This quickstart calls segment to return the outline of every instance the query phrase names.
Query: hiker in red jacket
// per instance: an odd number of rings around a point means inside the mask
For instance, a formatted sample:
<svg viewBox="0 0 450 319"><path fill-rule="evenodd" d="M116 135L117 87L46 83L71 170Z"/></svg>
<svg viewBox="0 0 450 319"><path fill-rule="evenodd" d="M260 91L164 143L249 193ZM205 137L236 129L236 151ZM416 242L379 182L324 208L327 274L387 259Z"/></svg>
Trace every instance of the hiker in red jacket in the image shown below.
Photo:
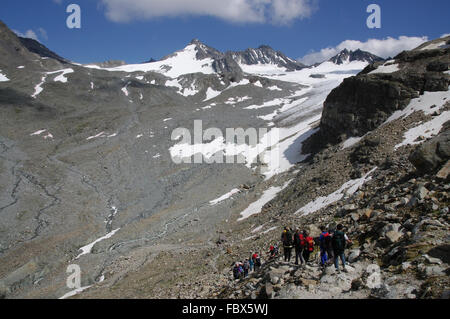
<svg viewBox="0 0 450 319"><path fill-rule="evenodd" d="M298 265L299 258L302 266L306 263L304 257L303 258L303 253L306 247L306 239L301 231L297 227L294 237L295 257L296 257L295 264Z"/></svg>
<svg viewBox="0 0 450 319"><path fill-rule="evenodd" d="M310 236L309 235L307 231L305 231L304 230L303 235L306 241L306 247L303 251L303 255L305 260L305 264L309 262L310 255L314 252L314 238Z"/></svg>
<svg viewBox="0 0 450 319"><path fill-rule="evenodd" d="M258 271L260 269L261 265L261 260L258 253L259 252L255 252L252 257L253 263L254 263L254 267L255 271Z"/></svg>

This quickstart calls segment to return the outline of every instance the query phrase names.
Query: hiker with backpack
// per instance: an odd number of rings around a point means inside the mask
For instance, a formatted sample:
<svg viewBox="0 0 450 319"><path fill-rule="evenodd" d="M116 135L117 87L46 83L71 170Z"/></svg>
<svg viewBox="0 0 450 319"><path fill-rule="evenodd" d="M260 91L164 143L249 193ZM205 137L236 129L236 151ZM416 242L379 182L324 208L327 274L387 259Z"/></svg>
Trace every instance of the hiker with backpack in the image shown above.
<svg viewBox="0 0 450 319"><path fill-rule="evenodd" d="M330 244L331 238L329 234L326 230L326 226L321 226L320 229L322 233L321 234L319 238L320 246L320 251L321 263L320 261L321 266L325 267L327 263L328 259L327 252L328 249Z"/></svg>
<svg viewBox="0 0 450 319"><path fill-rule="evenodd" d="M250 271L251 273L254 269L254 262L252 256L252 255L251 253L249 260Z"/></svg>
<svg viewBox="0 0 450 319"><path fill-rule="evenodd" d="M281 240L283 244L284 256L285 263L286 262L290 262L292 252L293 244L293 236L291 230L287 227L286 226L283 232L282 231Z"/></svg>
<svg viewBox="0 0 450 319"><path fill-rule="evenodd" d="M339 267L339 259L341 259L343 266L343 271L347 273L346 267L345 254L345 248L347 243L351 243L351 241L344 232L343 229L343 225L339 224L335 233L332 240L332 244L334 252L335 258L334 262L335 266L337 272L340 272Z"/></svg>
<svg viewBox="0 0 450 319"><path fill-rule="evenodd" d="M277 258L279 251L278 245L276 244L272 245L271 245L269 249L268 256L269 254L269 260L273 260Z"/></svg>
<svg viewBox="0 0 450 319"><path fill-rule="evenodd" d="M234 264L233 271L233 275L235 280L238 280L239 279L241 274L240 271L240 267L239 262L237 262Z"/></svg>
<svg viewBox="0 0 450 319"><path fill-rule="evenodd" d="M303 256L304 251L307 245L306 244L306 238L305 238L303 233L297 228L295 233L294 236L295 258L295 265L298 265L298 261L300 258L300 262L302 266L306 264L305 260Z"/></svg>
<svg viewBox="0 0 450 319"><path fill-rule="evenodd" d="M245 279L248 276L250 268L250 264L248 259L246 259L243 264L244 276Z"/></svg>
<svg viewBox="0 0 450 319"><path fill-rule="evenodd" d="M259 252L255 252L252 257L253 263L254 263L254 267L255 271L258 271L260 269L261 265L261 260L258 253Z"/></svg>
<svg viewBox="0 0 450 319"><path fill-rule="evenodd" d="M305 231L304 230L303 235L306 241L306 246L304 250L303 251L303 255L305 262L305 264L309 262L310 255L314 252L314 239L310 236L309 235L307 231Z"/></svg>
<svg viewBox="0 0 450 319"><path fill-rule="evenodd" d="M327 263L330 265L332 265L334 261L335 256L332 242L333 236L333 235L335 232L333 228L329 227L328 232L328 236L325 241L327 256Z"/></svg>

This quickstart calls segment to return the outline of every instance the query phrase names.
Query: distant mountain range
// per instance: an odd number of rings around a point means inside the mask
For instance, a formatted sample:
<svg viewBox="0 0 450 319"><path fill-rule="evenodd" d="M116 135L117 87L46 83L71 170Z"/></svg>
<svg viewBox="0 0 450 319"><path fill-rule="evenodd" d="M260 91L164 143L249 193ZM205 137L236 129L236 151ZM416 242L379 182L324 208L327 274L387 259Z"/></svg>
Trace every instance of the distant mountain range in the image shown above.
<svg viewBox="0 0 450 319"><path fill-rule="evenodd" d="M236 72L241 71L239 65L255 65L268 64L276 66L280 68L284 68L288 71L300 70L309 66L288 57L280 51L276 51L268 45L262 45L255 49L249 48L243 51L228 51L223 53L203 43L199 39L194 39L188 44L195 46L196 56L199 60L209 58L214 60L213 67L216 72ZM338 54L327 61L340 65L349 62L358 61L372 63L385 60L373 54L359 49L355 51L344 49ZM70 63L70 61L60 56L36 40L29 38L18 37L22 45L31 52L45 58L51 58L63 63ZM113 67L127 64L123 61L107 61L94 64L102 67ZM150 63L159 61L152 58L144 63ZM162 58L161 61L173 56L173 53ZM319 62L313 66L319 65Z"/></svg>

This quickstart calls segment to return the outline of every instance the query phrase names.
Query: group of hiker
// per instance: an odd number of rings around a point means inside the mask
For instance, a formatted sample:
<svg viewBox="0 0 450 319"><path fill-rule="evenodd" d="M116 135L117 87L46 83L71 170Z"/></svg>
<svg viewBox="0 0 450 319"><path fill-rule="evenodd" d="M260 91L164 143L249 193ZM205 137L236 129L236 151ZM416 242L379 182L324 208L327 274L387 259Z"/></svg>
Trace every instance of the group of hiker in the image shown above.
<svg viewBox="0 0 450 319"><path fill-rule="evenodd" d="M281 239L283 243L284 255L284 260L290 263L292 250L295 247L295 264L298 265L299 259L302 266L306 265L308 263L311 253L314 252L314 246L317 242L320 250L320 265L324 267L334 263L335 268L339 273L339 259L341 260L344 272L346 270L345 249L347 245L352 243L344 232L344 228L342 224L338 224L336 229L328 229L324 226L320 226L321 233L319 237L315 239L310 236L306 231L301 232L300 229L296 229L295 233L287 227L282 232Z"/></svg>
<svg viewBox="0 0 450 319"><path fill-rule="evenodd" d="M310 256L314 251L314 239L309 235L307 231L302 232L297 228L294 234L289 227L285 227L281 235L281 240L283 244L284 258L285 262L290 262L292 254L292 249L295 248L295 264L298 265L300 260L301 265L305 266L308 261L309 263Z"/></svg>
<svg viewBox="0 0 450 319"><path fill-rule="evenodd" d="M261 263L261 259L258 252L254 252L249 258L242 262L243 261L237 262L235 263L233 269L233 274L235 279L246 278L249 274L250 272L259 270L262 264Z"/></svg>
<svg viewBox="0 0 450 319"><path fill-rule="evenodd" d="M286 226L281 235L281 240L283 248L284 258L284 262L290 262L292 258L292 250L295 250L295 265L299 265L304 268L309 261L317 246L319 247L318 252L319 252L320 264L323 268L334 263L337 272L340 272L339 263L340 259L345 273L346 271L345 248L352 242L344 232L344 228L342 224L338 224L335 229L332 228L328 229L324 226L320 227L321 234L315 238L311 237L307 231L301 231L298 227L295 231ZM261 259L258 252L254 252L251 257L242 262L234 263L233 272L235 279L245 278L253 271L258 271L261 266ZM268 254L268 261L274 260L278 257L279 251L278 245L274 244L270 246Z"/></svg>

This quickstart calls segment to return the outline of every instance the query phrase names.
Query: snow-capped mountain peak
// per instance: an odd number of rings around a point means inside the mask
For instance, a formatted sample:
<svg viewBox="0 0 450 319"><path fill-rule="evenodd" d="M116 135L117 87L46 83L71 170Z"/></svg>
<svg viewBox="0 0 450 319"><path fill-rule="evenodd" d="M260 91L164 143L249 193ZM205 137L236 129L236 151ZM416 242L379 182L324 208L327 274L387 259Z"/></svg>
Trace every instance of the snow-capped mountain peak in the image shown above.
<svg viewBox="0 0 450 319"><path fill-rule="evenodd" d="M330 59L329 61L339 65L355 61L365 62L370 63L372 63L385 60L375 55L365 51L358 49L354 51L348 50L349 49L344 49L338 54Z"/></svg>
<svg viewBox="0 0 450 319"><path fill-rule="evenodd" d="M241 65L256 65L267 64L276 66L280 68L284 68L289 71L299 70L305 68L305 65L288 57L279 51L275 51L274 49L267 45L262 45L256 49L250 48L244 51L230 53L235 61Z"/></svg>

